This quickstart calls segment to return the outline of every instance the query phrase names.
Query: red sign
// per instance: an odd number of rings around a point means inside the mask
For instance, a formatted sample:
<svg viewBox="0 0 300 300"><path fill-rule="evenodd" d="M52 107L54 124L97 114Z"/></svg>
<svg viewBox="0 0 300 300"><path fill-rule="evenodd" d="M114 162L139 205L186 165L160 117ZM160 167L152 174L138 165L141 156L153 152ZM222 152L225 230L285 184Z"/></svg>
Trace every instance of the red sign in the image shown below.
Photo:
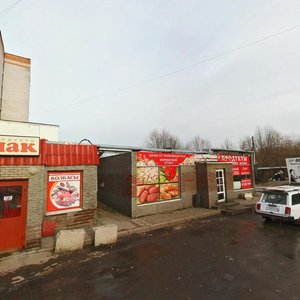
<svg viewBox="0 0 300 300"><path fill-rule="evenodd" d="M241 185L242 189L245 189L252 188L252 183L250 178L243 178L245 179L241 179Z"/></svg>
<svg viewBox="0 0 300 300"><path fill-rule="evenodd" d="M219 162L230 162L234 165L250 165L250 155L245 156L241 155L222 154L218 154L217 158Z"/></svg>
<svg viewBox="0 0 300 300"><path fill-rule="evenodd" d="M49 172L48 175L47 205L47 213L53 213L55 212L59 213L63 212L67 210L71 210L81 208L81 199L82 173L78 171L76 172Z"/></svg>
<svg viewBox="0 0 300 300"><path fill-rule="evenodd" d="M239 176L240 174L240 167L238 166L232 166L232 175L235 176Z"/></svg>
<svg viewBox="0 0 300 300"><path fill-rule="evenodd" d="M137 166L166 166L168 165L177 166L183 163L186 159L190 157L194 155L190 154L176 154L172 153L154 152L138 152L137 155Z"/></svg>
<svg viewBox="0 0 300 300"><path fill-rule="evenodd" d="M250 175L251 173L251 167L249 166L241 166L239 167L240 169L240 175Z"/></svg>

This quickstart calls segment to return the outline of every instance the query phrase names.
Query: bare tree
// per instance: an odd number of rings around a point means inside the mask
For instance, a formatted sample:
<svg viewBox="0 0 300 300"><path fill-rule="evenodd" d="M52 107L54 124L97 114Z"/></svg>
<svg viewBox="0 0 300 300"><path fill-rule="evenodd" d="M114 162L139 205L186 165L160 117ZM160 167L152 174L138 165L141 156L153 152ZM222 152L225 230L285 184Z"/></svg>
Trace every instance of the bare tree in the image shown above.
<svg viewBox="0 0 300 300"><path fill-rule="evenodd" d="M198 135L191 140L192 141L187 142L185 147L187 150L200 151L205 149L209 149L211 148L211 144L209 140L207 139L202 138Z"/></svg>
<svg viewBox="0 0 300 300"><path fill-rule="evenodd" d="M235 145L234 144L230 139L226 138L224 142L221 146L222 149L231 149L231 150L235 148Z"/></svg>
<svg viewBox="0 0 300 300"><path fill-rule="evenodd" d="M240 149L244 151L249 150L254 150L253 139L253 137L246 136L244 137L240 140Z"/></svg>
<svg viewBox="0 0 300 300"><path fill-rule="evenodd" d="M285 164L283 156L281 158L284 142L286 138L277 131L270 127L266 127L262 128L258 127L256 130L254 137L255 142L256 158L259 165L264 166L277 166Z"/></svg>
<svg viewBox="0 0 300 300"><path fill-rule="evenodd" d="M262 128L258 127L255 132L253 139L254 147L250 147L255 151L256 163L256 167L280 167L285 166L285 159L289 157L296 157L300 156L300 139L293 139L287 136L283 135L276 130L270 127L266 127ZM261 171L255 175L258 181L264 181L269 179L272 175L272 169L265 171ZM250 143L251 139L248 137L244 137L240 143L240 148L244 150L249 150Z"/></svg>
<svg viewBox="0 0 300 300"><path fill-rule="evenodd" d="M145 143L146 147L160 149L180 149L182 144L177 136L173 135L166 130L165 129L161 130L154 129L149 135L146 139Z"/></svg>

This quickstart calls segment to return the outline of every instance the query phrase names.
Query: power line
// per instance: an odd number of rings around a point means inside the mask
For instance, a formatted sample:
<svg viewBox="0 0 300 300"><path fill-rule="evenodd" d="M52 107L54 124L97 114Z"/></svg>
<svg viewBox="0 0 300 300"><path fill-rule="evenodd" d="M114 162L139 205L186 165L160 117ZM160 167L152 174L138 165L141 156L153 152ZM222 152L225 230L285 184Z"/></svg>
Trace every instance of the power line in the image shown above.
<svg viewBox="0 0 300 300"><path fill-rule="evenodd" d="M23 0L19 0L15 2L11 5L2 11L0 13L0 19L4 14L5 16L5 12L6 13L20 2Z"/></svg>
<svg viewBox="0 0 300 300"><path fill-rule="evenodd" d="M134 88L140 86L147 84L151 82L160 80L164 78L169 77L173 75L196 67L202 64L215 60L239 51L243 49L249 48L253 46L271 39L293 30L300 28L300 24L295 26L276 33L246 44L229 50L219 54L197 62L192 64L164 74L142 81L133 84L126 87L117 89L104 93L100 95L89 98L70 104L63 106L58 107L61 108L66 108L77 105L97 99L102 97L107 96ZM38 113L44 113L53 111L57 110L57 107L52 109L43 111Z"/></svg>

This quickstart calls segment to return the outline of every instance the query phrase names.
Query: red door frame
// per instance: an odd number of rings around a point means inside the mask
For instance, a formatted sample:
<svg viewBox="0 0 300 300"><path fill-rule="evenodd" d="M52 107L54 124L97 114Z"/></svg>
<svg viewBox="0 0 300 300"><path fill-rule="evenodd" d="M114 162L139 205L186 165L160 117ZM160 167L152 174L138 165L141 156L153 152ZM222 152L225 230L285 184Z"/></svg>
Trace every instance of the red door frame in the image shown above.
<svg viewBox="0 0 300 300"><path fill-rule="evenodd" d="M0 251L11 250L19 250L25 247L26 227L27 211L28 189L28 180L6 180L4 181L0 181L0 187L21 187L21 212L19 216L9 215L4 217L0 215ZM4 200L2 199L2 200L4 204Z"/></svg>

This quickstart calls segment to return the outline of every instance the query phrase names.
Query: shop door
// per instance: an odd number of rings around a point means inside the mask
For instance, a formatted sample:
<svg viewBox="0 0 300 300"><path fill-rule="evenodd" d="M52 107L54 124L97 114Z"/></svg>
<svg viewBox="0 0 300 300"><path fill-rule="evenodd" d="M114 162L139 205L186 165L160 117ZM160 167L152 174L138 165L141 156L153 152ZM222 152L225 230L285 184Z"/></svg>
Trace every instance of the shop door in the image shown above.
<svg viewBox="0 0 300 300"><path fill-rule="evenodd" d="M226 197L225 188L224 171L223 169L218 169L220 170L216 170L216 178L217 192L217 196L218 202L225 202Z"/></svg>
<svg viewBox="0 0 300 300"><path fill-rule="evenodd" d="M22 249L25 245L26 215L27 217L27 181L0 181L0 251L11 249Z"/></svg>

